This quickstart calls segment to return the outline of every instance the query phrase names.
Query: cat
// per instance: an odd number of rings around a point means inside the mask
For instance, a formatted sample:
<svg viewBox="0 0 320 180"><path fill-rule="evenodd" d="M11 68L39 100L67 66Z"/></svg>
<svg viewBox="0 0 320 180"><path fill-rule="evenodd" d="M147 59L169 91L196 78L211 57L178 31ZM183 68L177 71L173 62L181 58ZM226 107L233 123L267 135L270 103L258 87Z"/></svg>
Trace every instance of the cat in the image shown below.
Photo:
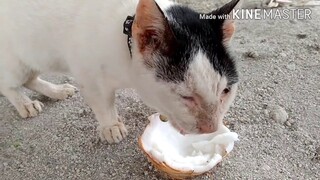
<svg viewBox="0 0 320 180"><path fill-rule="evenodd" d="M22 118L36 117L42 110L43 104L37 100L32 100L20 91L22 86L54 99L64 99L75 94L77 88L69 84L56 85L41 79L40 74L49 72L68 73L74 77L79 85L79 89L85 100L92 110L99 124L98 129L101 139L111 143L118 143L126 137L128 132L115 107L115 90L121 88L135 88L145 103L167 117L177 130L184 134L192 133L197 134L214 132L222 123L223 119L236 95L239 78L235 58L231 55L229 45L235 30L234 19L201 19L199 13L186 6L166 0L45 0L0 0L0 91L14 106ZM213 15L229 15L240 4L238 0L233 0L220 8L206 14ZM127 17L131 17L134 21L125 21Z"/></svg>

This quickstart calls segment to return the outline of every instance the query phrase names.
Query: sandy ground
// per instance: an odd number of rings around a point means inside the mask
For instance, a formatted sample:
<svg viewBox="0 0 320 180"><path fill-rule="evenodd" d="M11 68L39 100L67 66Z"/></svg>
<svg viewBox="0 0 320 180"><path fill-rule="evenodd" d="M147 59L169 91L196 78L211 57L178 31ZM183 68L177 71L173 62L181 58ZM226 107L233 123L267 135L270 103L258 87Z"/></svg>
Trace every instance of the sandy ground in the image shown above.
<svg viewBox="0 0 320 180"><path fill-rule="evenodd" d="M238 29L234 39L233 46L238 59L238 64L241 75L241 82L238 95L226 119L231 130L239 133L240 141L236 143L234 151L212 172L196 179L263 179L320 179L320 173L320 77L320 8L313 9L312 20L277 21L273 20L242 20L237 22ZM117 180L124 179L164 179L148 162L138 147L137 139L147 124L147 116L155 112L141 102L132 89L119 91L117 95L117 104L120 115L124 118L130 132L129 137L118 145L109 145L99 142L95 131L97 124L91 111L85 103L79 93L67 100L55 102L38 94L26 91L32 98L41 100L45 105L44 112L38 117L23 121L5 97L0 96L0 180L59 179L113 179ZM290 117L287 122L276 122L270 116L274 105L278 105L284 108ZM183 0L198 9L209 10L213 3ZM44 76L49 80L56 83L68 82L75 84L72 78L64 76ZM250 53L254 58L247 57Z"/></svg>

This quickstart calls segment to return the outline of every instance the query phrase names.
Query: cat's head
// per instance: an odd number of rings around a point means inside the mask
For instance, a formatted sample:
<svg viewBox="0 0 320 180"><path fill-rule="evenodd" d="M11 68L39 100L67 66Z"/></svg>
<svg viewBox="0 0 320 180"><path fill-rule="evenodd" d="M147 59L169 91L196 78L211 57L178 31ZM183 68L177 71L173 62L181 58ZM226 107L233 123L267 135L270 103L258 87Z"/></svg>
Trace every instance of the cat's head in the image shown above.
<svg viewBox="0 0 320 180"><path fill-rule="evenodd" d="M169 121L178 129L185 133L209 133L215 131L222 123L223 118L228 110L230 105L234 99L237 90L238 76L235 63L232 56L228 53L228 45L234 32L234 24L232 19L219 19L218 15L230 15L240 0L234 0L220 8L205 15L196 12L187 7L175 4L169 6L162 11L154 0L140 0L136 11L135 18L132 26L133 44L133 64L137 72L136 88L144 101L155 109L160 113L168 117Z"/></svg>

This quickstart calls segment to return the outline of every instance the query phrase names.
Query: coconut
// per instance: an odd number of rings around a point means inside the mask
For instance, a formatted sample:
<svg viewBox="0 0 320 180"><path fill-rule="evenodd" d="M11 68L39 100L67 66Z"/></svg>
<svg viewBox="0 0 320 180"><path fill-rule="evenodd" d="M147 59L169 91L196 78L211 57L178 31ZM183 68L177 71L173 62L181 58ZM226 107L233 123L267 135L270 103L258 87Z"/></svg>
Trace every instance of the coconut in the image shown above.
<svg viewBox="0 0 320 180"><path fill-rule="evenodd" d="M238 140L238 136L237 133L231 132L226 126L221 126L216 132L208 134L191 134L183 135L172 126L170 122L165 122L160 119L160 114L154 114L149 117L150 123L146 128L139 140L139 146L145 154L150 162L159 170L176 179L184 179L203 174L215 167L227 154L231 152L234 146L234 142Z"/></svg>

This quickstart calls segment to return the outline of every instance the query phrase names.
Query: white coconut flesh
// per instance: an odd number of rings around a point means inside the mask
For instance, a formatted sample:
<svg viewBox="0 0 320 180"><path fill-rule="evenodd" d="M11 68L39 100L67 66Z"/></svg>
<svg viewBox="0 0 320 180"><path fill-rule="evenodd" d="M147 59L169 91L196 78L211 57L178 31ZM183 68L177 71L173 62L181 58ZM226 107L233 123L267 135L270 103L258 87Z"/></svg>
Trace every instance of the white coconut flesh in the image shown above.
<svg viewBox="0 0 320 180"><path fill-rule="evenodd" d="M145 130L141 138L142 149L147 153L155 160L159 162L164 162L165 164L173 169L181 171L192 171L196 173L202 173L210 170L221 161L223 156L233 150L234 142L238 140L238 136L236 133L232 132L225 126L221 126L216 132L209 134L196 135L192 134L182 135L168 122L162 122L159 117L159 114L154 114L149 117L150 123Z"/></svg>

